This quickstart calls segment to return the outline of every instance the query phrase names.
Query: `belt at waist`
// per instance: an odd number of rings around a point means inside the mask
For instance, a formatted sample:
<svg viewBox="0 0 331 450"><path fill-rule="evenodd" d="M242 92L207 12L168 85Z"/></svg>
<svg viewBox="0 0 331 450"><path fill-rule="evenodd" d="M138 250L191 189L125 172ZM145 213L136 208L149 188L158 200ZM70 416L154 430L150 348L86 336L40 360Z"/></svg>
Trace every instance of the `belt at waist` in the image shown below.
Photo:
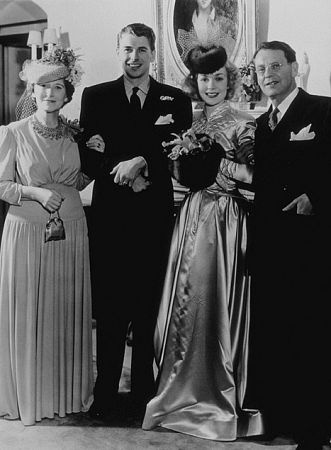
<svg viewBox="0 0 331 450"><path fill-rule="evenodd" d="M64 199L59 210L60 217L64 221L83 218L85 215L79 193L75 188L62 185L49 185L44 187L55 190L62 195ZM8 215L24 219L28 221L37 223L42 222L47 222L50 214L41 204L35 201L29 201L22 201L21 206L10 205Z"/></svg>

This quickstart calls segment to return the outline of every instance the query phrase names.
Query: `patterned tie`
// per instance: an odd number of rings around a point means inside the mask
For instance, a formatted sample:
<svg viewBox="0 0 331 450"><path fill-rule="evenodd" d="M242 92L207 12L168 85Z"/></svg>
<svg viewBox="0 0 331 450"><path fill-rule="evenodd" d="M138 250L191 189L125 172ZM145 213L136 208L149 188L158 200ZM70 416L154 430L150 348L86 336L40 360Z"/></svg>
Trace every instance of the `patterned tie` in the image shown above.
<svg viewBox="0 0 331 450"><path fill-rule="evenodd" d="M270 114L269 117L268 124L272 132L275 129L278 123L278 120L277 115L279 111L280 110L276 107Z"/></svg>
<svg viewBox="0 0 331 450"><path fill-rule="evenodd" d="M132 111L133 111L136 113L141 111L141 104L140 99L137 93L139 90L139 88L138 87L134 87L130 98L130 103Z"/></svg>

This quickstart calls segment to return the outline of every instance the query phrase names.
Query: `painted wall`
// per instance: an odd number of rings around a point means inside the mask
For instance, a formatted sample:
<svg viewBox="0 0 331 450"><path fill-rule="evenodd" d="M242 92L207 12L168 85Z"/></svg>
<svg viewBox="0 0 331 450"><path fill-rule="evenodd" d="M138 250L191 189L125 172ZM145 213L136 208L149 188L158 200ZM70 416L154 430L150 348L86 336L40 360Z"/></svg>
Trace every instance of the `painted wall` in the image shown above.
<svg viewBox="0 0 331 450"><path fill-rule="evenodd" d="M330 95L331 53L331 0L270 0L269 21L268 39L285 41L292 46L297 53L297 59L300 64L305 51L308 55L311 69L308 81L308 91L313 94Z"/></svg>
<svg viewBox="0 0 331 450"><path fill-rule="evenodd" d="M116 34L125 25L131 22L143 22L154 27L154 10L155 0L33 0L47 13L49 27L60 28L62 33L69 33L70 45L82 55L82 65L85 71L82 86L78 88L73 100L66 108L64 112L69 118L77 118L79 114L81 92L83 87L115 78L120 74L120 68L118 64L116 52ZM264 30L268 40L276 39L288 42L297 52L298 62L303 58L303 52L307 52L311 66L311 70L308 82L308 92L330 96L331 50L331 0L259 0L261 16L260 20L263 30L268 22L268 31Z"/></svg>

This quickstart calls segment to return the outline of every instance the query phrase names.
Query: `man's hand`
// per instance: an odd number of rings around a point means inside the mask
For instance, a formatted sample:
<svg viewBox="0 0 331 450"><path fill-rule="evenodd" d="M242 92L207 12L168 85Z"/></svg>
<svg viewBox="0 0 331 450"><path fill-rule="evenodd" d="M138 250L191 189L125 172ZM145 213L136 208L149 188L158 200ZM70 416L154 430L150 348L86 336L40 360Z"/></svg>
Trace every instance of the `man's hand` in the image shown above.
<svg viewBox="0 0 331 450"><path fill-rule="evenodd" d="M150 184L150 182L140 175L138 175L135 179L132 185L132 190L137 193L147 189Z"/></svg>
<svg viewBox="0 0 331 450"><path fill-rule="evenodd" d="M306 215L312 215L313 213L313 208L308 196L305 194L301 195L295 199L282 210L285 211L289 211L295 208L297 214Z"/></svg>
<svg viewBox="0 0 331 450"><path fill-rule="evenodd" d="M139 156L127 161L123 161L118 164L114 167L110 173L110 175L114 175L114 183L122 185L126 185L132 187L133 183L137 177L146 167L146 162L143 157Z"/></svg>

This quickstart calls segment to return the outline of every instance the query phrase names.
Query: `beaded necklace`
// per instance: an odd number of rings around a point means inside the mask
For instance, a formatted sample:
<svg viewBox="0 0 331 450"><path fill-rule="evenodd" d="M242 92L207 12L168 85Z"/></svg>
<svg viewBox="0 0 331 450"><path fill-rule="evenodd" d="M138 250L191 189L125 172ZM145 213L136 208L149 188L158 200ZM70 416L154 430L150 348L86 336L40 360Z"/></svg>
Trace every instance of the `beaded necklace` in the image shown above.
<svg viewBox="0 0 331 450"><path fill-rule="evenodd" d="M32 115L32 126L34 131L41 136L52 140L58 140L64 137L65 133L65 128L66 128L61 118L59 116L58 119L58 124L55 128L51 127L49 127L43 124L37 119L36 115Z"/></svg>

